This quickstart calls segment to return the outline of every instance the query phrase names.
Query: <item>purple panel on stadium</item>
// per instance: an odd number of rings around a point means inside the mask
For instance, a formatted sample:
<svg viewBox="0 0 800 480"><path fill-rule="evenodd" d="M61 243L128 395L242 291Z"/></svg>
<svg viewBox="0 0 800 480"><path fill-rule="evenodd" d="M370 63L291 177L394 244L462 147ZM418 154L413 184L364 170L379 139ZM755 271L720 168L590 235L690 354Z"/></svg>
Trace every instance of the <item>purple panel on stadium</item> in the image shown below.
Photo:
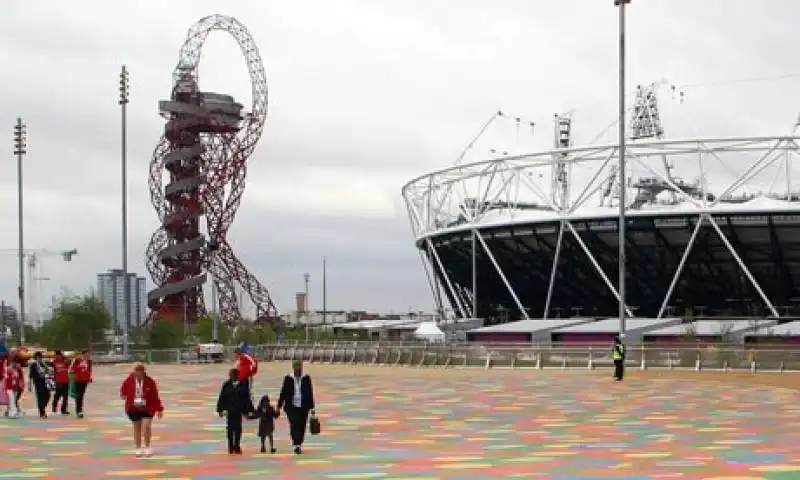
<svg viewBox="0 0 800 480"><path fill-rule="evenodd" d="M690 338L686 337L671 335L645 335L644 340L648 343L663 345L685 345L688 343L710 344L719 343L721 340L720 336L714 335L694 336Z"/></svg>
<svg viewBox="0 0 800 480"><path fill-rule="evenodd" d="M488 333L475 333L472 338L472 341L486 343L531 343L531 334L527 333L501 332L495 332L491 333L487 332Z"/></svg>
<svg viewBox="0 0 800 480"><path fill-rule="evenodd" d="M611 343L617 334L612 333L571 333L567 334L553 334L553 342L574 343L590 343L594 344L603 343Z"/></svg>

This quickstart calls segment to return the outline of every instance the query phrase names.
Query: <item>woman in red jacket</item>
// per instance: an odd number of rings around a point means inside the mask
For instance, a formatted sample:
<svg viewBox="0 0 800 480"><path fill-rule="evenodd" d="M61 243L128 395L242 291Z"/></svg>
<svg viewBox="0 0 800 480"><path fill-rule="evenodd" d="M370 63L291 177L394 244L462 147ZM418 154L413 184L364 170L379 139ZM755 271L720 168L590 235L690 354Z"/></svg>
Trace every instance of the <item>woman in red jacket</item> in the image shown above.
<svg viewBox="0 0 800 480"><path fill-rule="evenodd" d="M160 419L163 415L164 408L160 398L157 385L154 379L147 375L143 364L137 362L132 373L125 379L120 388L120 394L125 403L125 412L133 424L133 432L135 448L135 455L139 457L152 455L150 444L152 432L152 419L154 415ZM144 437L144 449L142 449L142 437Z"/></svg>
<svg viewBox="0 0 800 480"><path fill-rule="evenodd" d="M92 363L90 358L90 354L87 349L78 354L69 366L68 371L74 374L75 394L75 401L76 413L78 418L84 418L83 408L85 395L88 384L92 382Z"/></svg>
<svg viewBox="0 0 800 480"><path fill-rule="evenodd" d="M69 415L68 408L69 374L69 361L60 350L56 350L53 359L52 364L54 373L55 389L52 405L52 413L56 414L58 407L60 399L61 401L60 413L63 415Z"/></svg>

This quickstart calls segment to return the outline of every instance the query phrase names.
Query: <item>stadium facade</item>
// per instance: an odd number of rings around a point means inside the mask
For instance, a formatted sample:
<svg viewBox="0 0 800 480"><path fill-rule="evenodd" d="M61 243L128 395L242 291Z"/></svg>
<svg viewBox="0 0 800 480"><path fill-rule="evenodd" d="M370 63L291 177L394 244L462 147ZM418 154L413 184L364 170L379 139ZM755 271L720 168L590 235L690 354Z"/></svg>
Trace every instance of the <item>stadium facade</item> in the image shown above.
<svg viewBox="0 0 800 480"><path fill-rule="evenodd" d="M734 315L776 317L790 314L800 306L800 201L797 186L800 137L793 135L735 138L663 139L653 90L640 89L632 114L630 140L626 149L627 178L619 185L617 145L571 147L570 118L556 117L556 147L549 151L458 165L413 179L402 190L416 242L438 307L461 317L486 318L490 323L517 319L562 317L574 315L613 316L618 312L618 284L619 197L625 187L626 205L627 309L630 315L659 318L671 315Z"/></svg>

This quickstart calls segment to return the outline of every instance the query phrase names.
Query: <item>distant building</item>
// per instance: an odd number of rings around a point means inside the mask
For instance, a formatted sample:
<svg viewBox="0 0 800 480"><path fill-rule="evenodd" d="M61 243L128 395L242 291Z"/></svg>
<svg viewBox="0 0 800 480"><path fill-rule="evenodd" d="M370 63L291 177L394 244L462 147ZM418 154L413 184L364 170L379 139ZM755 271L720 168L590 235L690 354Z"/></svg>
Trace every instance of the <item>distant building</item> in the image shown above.
<svg viewBox="0 0 800 480"><path fill-rule="evenodd" d="M16 325L18 320L18 316L17 309L11 305L4 302L0 302L0 332L5 332L4 326Z"/></svg>
<svg viewBox="0 0 800 480"><path fill-rule="evenodd" d="M383 314L379 313L372 313L364 311L338 311L328 310L323 316L323 312L317 310L304 312L299 310L286 313L281 316L283 321L289 325L296 326L315 326L317 327L335 325L368 320L375 320L405 323L410 323L428 321L436 321L436 315L422 312L412 312L401 314L387 313Z"/></svg>
<svg viewBox="0 0 800 480"><path fill-rule="evenodd" d="M102 300L112 317L112 324L115 330L121 331L125 323L125 312L124 275L121 269L112 269L106 272L97 274L97 296ZM138 276L134 273L128 272L130 295L130 321L126 323L131 327L136 327L142 325L146 319L148 313L147 308L146 278Z"/></svg>

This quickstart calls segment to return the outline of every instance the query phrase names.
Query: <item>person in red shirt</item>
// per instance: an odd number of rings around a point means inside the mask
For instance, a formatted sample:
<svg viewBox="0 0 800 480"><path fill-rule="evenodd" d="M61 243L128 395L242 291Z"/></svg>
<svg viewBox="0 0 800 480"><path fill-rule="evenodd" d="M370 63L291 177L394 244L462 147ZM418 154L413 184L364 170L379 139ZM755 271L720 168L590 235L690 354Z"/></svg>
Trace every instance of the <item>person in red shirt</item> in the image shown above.
<svg viewBox="0 0 800 480"><path fill-rule="evenodd" d="M236 348L234 352L236 360L236 368L239 373L239 381L243 383L246 387L247 393L252 403L252 388L253 378L257 371L257 361L249 354L240 348Z"/></svg>
<svg viewBox="0 0 800 480"><path fill-rule="evenodd" d="M4 377L4 386L8 395L8 404L7 416L11 418L19 418L21 414L19 403L19 399L23 390L25 385L24 374L23 370L16 356L9 356L7 366Z"/></svg>
<svg viewBox="0 0 800 480"><path fill-rule="evenodd" d="M69 415L68 407L69 377L69 370L70 362L60 350L55 350L52 362L55 384L55 390L52 405L52 413L55 414L57 412L59 400L62 400L60 411L61 415Z"/></svg>
<svg viewBox="0 0 800 480"><path fill-rule="evenodd" d="M84 418L83 408L85 395L88 384L92 382L92 363L90 357L90 353L87 349L78 354L69 366L68 371L74 374L75 392L75 400L76 414L78 418Z"/></svg>
<svg viewBox="0 0 800 480"><path fill-rule="evenodd" d="M140 457L153 455L150 446L152 431L152 418L156 415L159 419L163 417L164 406L160 398L157 385L154 379L146 374L145 366L137 362L133 371L123 382L120 388L120 395L125 403L125 411L133 426L133 433L135 448L135 456ZM144 449L142 449L142 437L144 437Z"/></svg>

